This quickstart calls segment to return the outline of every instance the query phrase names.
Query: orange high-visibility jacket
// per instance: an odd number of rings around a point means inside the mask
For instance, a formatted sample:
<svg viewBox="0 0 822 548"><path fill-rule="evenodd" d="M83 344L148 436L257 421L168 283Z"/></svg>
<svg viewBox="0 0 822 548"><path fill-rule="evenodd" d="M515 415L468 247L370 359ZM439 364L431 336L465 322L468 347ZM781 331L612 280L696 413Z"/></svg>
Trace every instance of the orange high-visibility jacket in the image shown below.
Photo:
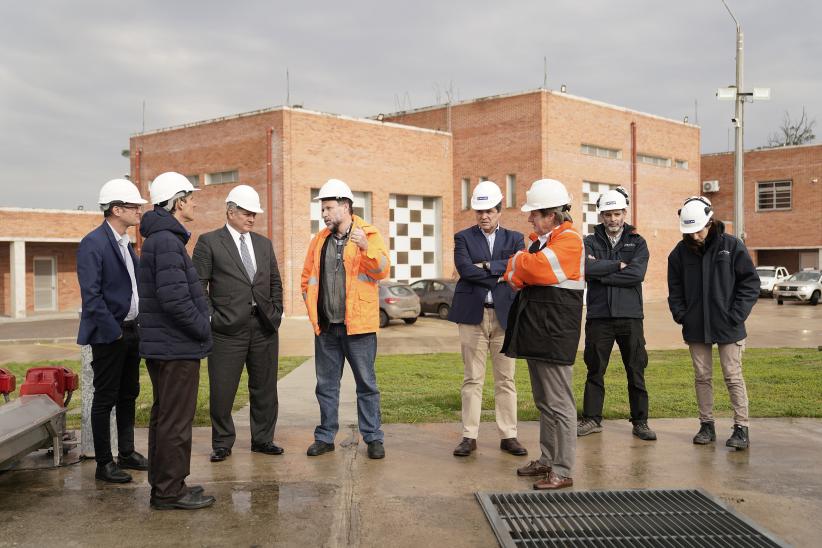
<svg viewBox="0 0 822 548"><path fill-rule="evenodd" d="M343 256L346 278L345 313L345 324L349 335L377 332L379 325L379 306L378 302L379 280L387 278L390 272L390 258L381 236L376 227L367 223L357 215L353 215L353 228L359 228L364 231L368 240L368 248L364 251L349 240L345 246ZM318 306L321 258L322 249L331 231L327 228L323 228L311 241L305 260L301 278L302 294L315 334L319 335L321 331L319 323Z"/></svg>
<svg viewBox="0 0 822 548"><path fill-rule="evenodd" d="M510 258L503 278L509 283L519 289L529 285L552 286L569 289L583 290L585 285L584 278L585 255L582 236L572 228L572 223L567 221L552 230L546 246L538 252L532 253L520 251ZM539 238L533 233L529 237L533 242Z"/></svg>

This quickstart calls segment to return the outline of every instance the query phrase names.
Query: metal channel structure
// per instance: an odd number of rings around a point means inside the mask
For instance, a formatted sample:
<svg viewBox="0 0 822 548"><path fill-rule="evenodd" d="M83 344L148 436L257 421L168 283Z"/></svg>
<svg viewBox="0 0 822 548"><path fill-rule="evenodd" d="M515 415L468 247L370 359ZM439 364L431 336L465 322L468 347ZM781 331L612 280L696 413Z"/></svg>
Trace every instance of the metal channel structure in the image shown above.
<svg viewBox="0 0 822 548"><path fill-rule="evenodd" d="M562 546L585 547L779 547L788 545L703 490L646 490L500 493L475 493L501 546L506 548Z"/></svg>
<svg viewBox="0 0 822 548"><path fill-rule="evenodd" d="M63 458L63 437L66 409L60 406L47 396L41 394L23 396L0 407L0 471L11 468L15 461L38 449L53 448L54 466L60 466Z"/></svg>

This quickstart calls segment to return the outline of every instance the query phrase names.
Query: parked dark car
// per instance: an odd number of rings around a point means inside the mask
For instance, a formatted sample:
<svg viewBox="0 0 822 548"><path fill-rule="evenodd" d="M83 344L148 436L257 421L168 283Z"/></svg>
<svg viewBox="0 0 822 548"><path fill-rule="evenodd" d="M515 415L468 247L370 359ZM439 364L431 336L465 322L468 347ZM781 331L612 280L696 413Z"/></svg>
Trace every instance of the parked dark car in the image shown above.
<svg viewBox="0 0 822 548"><path fill-rule="evenodd" d="M443 319L447 319L453 299L456 281L448 279L422 279L410 285L411 289L418 295L420 299L421 311L420 315L427 313L434 313Z"/></svg>
<svg viewBox="0 0 822 548"><path fill-rule="evenodd" d="M389 281L381 281L379 287L380 327L386 327L392 319L403 319L406 324L413 324L419 315L420 311L420 300L417 295L407 284Z"/></svg>

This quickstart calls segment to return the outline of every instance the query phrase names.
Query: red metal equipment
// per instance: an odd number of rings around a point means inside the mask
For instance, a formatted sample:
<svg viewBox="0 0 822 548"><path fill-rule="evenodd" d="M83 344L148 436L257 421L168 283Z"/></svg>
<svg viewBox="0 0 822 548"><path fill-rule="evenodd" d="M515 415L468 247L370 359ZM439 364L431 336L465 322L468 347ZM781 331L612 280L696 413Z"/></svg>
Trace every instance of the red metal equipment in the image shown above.
<svg viewBox="0 0 822 548"><path fill-rule="evenodd" d="M60 367L35 367L27 371L25 380L20 389L20 396L28 395L43 394L47 396L60 406L67 407L71 399L72 393L79 387L79 380L78 375L68 368Z"/></svg>
<svg viewBox="0 0 822 548"><path fill-rule="evenodd" d="M10 401L8 395L14 391L16 387L16 377L8 370L0 367L0 394L2 394L5 401L6 402Z"/></svg>

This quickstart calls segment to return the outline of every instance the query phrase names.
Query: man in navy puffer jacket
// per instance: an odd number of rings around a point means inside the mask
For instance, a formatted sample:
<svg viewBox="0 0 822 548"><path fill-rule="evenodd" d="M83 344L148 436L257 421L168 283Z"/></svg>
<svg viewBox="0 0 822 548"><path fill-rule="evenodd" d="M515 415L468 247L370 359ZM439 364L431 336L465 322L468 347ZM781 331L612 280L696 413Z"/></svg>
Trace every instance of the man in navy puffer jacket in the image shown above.
<svg viewBox="0 0 822 548"><path fill-rule="evenodd" d="M151 185L150 192L154 209L143 216L139 230L145 239L138 274L140 349L141 356L145 358L154 393L149 430L149 465L148 478L151 485L151 507L157 509L197 509L213 505L215 498L204 495L200 486L186 486L185 479L189 474L192 437L192 424L196 407L201 359L209 354L212 344L208 305L192 261L185 247L191 235L181 224L194 219L194 188L186 178L179 173L169 172L158 176Z"/></svg>

